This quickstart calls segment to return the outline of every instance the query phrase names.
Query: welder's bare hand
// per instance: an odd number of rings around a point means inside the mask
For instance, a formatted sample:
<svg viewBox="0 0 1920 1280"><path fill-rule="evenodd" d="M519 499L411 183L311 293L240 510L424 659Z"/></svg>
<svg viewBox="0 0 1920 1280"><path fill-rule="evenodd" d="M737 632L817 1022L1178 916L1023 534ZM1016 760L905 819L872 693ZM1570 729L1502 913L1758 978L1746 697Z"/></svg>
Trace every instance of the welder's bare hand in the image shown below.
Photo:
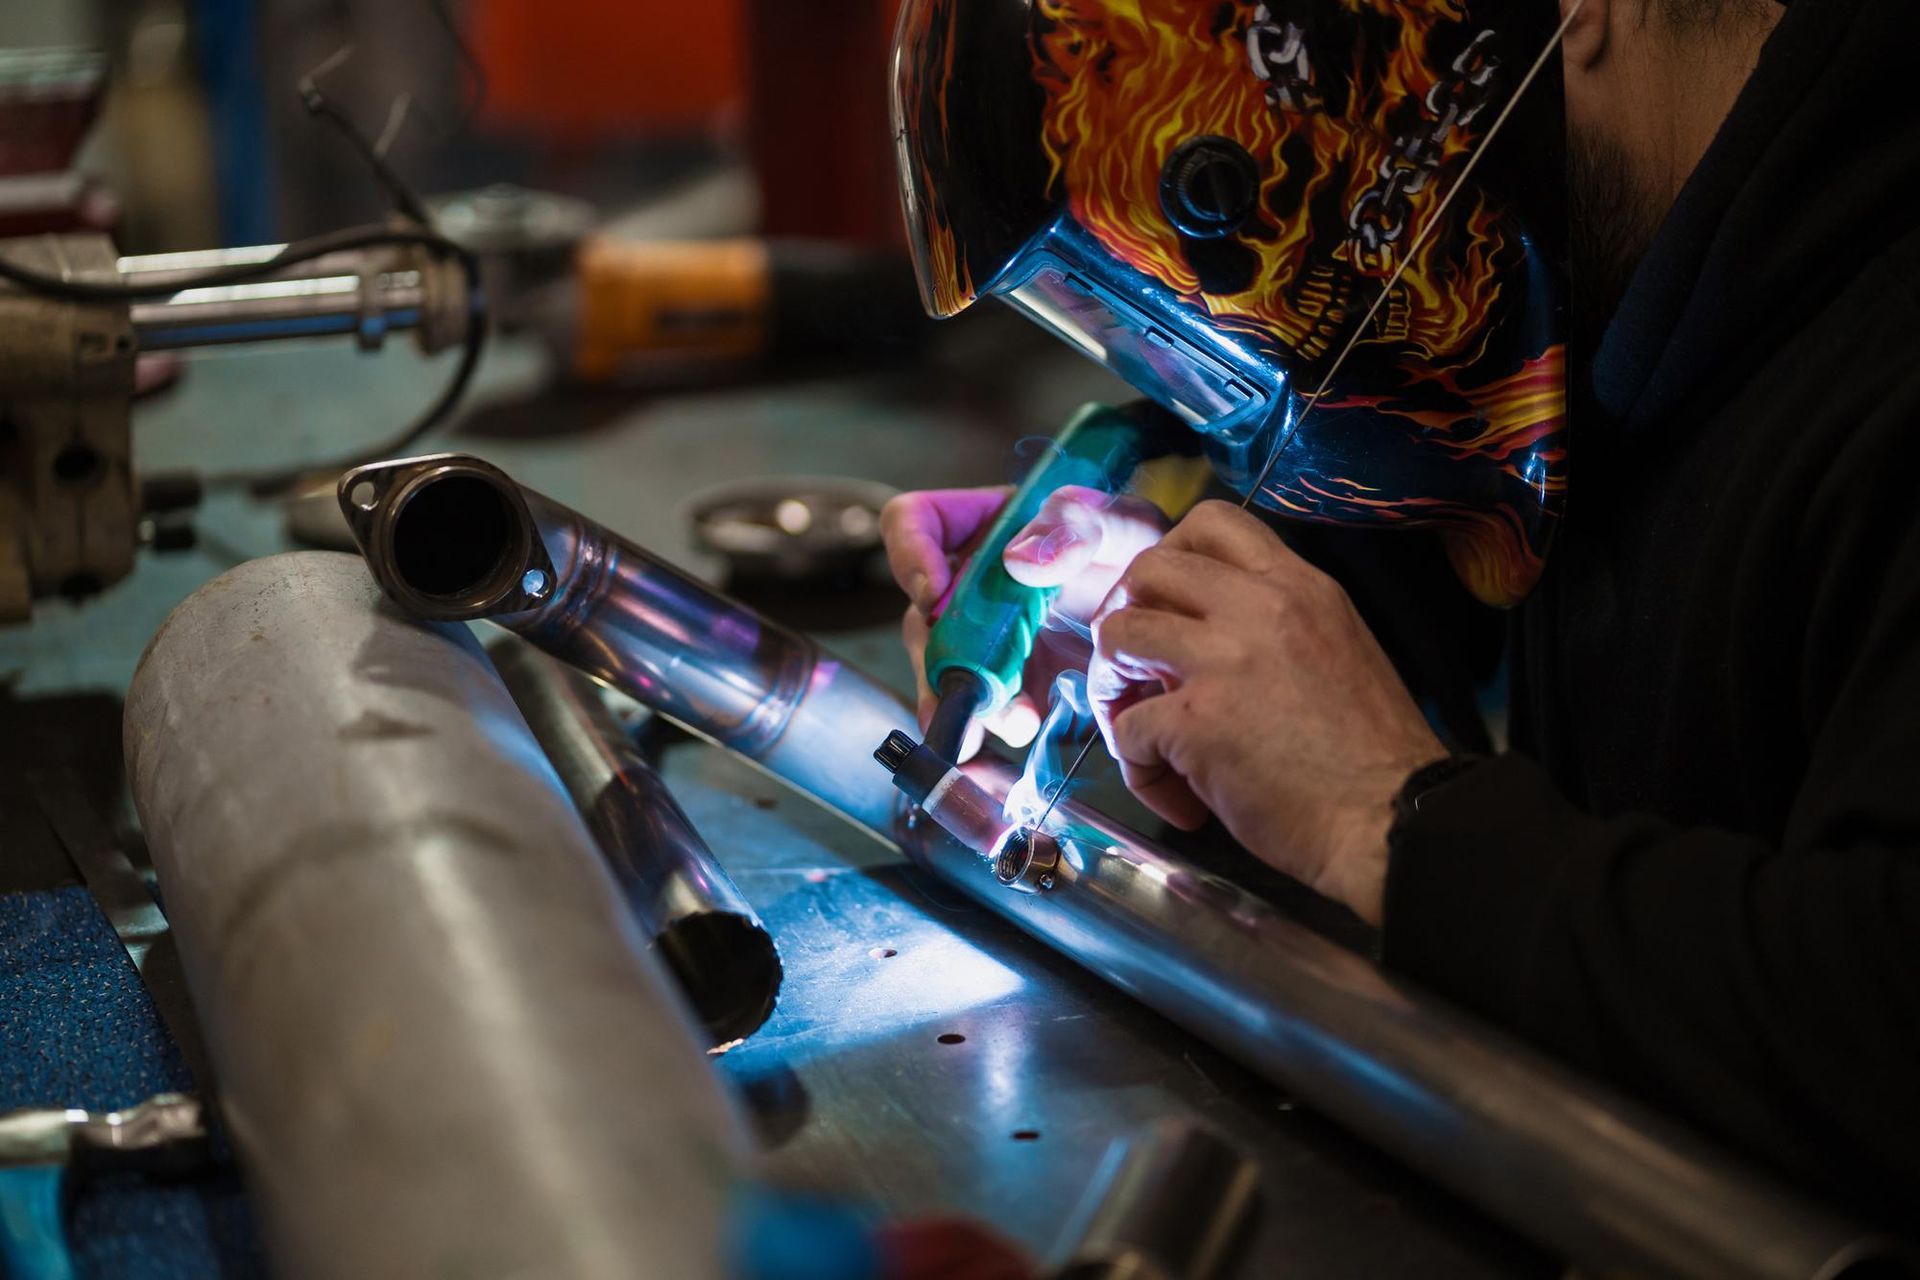
<svg viewBox="0 0 1920 1280"><path fill-rule="evenodd" d="M1134 794L1166 820L1191 830L1215 813L1241 843L1271 864L1379 924L1393 799L1412 771L1447 754L1340 585L1302 560L1257 518L1227 503L1207 502L1196 508L1155 547L1137 556L1096 614L1089 688L1105 738Z"/></svg>
<svg viewBox="0 0 1920 1280"><path fill-rule="evenodd" d="M1089 620L1133 557L1162 537L1168 522L1158 508L1139 498L1110 496L1091 489L1069 487L1052 494L1033 521L1010 542L1002 561L1012 577L1030 586L1060 587L1051 616L1056 624L1040 636L1024 676L1025 691L985 726L1013 747L1031 742L1045 714L1053 681L1063 670L1084 668L1091 654ZM891 572L911 601L903 622L903 638L914 664L922 725L930 719L936 701L925 680L924 654L933 615L971 549L985 533L1011 493L1007 487L910 492L893 498L882 511L881 526ZM966 756L979 749L977 738L966 745Z"/></svg>

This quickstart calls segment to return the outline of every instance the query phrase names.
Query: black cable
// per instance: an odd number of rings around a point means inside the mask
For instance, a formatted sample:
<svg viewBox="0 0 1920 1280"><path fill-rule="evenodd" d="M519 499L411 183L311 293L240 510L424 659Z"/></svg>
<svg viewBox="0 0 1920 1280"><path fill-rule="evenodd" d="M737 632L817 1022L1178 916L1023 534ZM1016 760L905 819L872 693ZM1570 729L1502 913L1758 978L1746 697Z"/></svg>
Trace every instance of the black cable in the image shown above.
<svg viewBox="0 0 1920 1280"><path fill-rule="evenodd" d="M23 268L0 255L0 278L28 292L71 302L132 302L169 297L187 290L232 285L270 277L290 267L334 254L379 247L419 247L459 262L467 287L467 323L461 358L449 380L432 403L395 437L332 462L214 475L206 479L208 488L243 485L256 496L280 493L305 473L322 469L342 471L356 465L389 457L412 446L449 416L468 389L483 354L488 333L479 260L472 252L435 230L424 203L349 118L332 105L318 88L317 78L348 55L345 49L299 82L299 92L309 112L333 125L365 160L398 209L413 225L368 225L326 233L290 243L268 260L209 269L190 276L142 285L69 280ZM456 41L478 76L484 75L462 41ZM451 14L440 10L452 33Z"/></svg>
<svg viewBox="0 0 1920 1280"><path fill-rule="evenodd" d="M474 254L443 235L426 228L366 226L328 233L292 243L267 261L210 269L187 278L147 284L112 284L68 280L26 269L0 256L0 279L40 295L76 302L130 302L167 297L185 290L214 287L262 279L292 266L336 253L376 247L419 247L454 258L461 266L469 297L468 323L460 363L436 400L396 437L331 463L312 463L265 472L228 473L207 478L208 487L246 486L256 494L280 492L302 473L324 467L343 469L387 457L410 447L447 417L464 394L483 355L488 328L482 303L480 265Z"/></svg>
<svg viewBox="0 0 1920 1280"><path fill-rule="evenodd" d="M354 150L386 192L393 208L415 223L431 226L431 216L417 193L387 162L381 149L348 116L332 103L320 88L320 80L349 61L354 53L351 45L346 44L299 79L296 87L302 103L309 114L329 124Z"/></svg>
<svg viewBox="0 0 1920 1280"><path fill-rule="evenodd" d="M324 464L311 463L269 471L249 471L209 477L209 488L243 485L255 496L269 496L284 491L306 474L318 470L342 471L362 463L384 459L408 449L451 414L470 384L484 350L487 329L479 262L475 255L432 229L432 216L416 192L386 161L383 153L348 116L333 105L319 88L319 79L352 56L348 46L322 63L300 81L297 89L308 112L332 125L365 161L399 212L421 228L418 232L402 233L424 237L419 243L435 251L452 256L460 263L467 284L468 321L461 359L450 379L431 405L395 437Z"/></svg>
<svg viewBox="0 0 1920 1280"><path fill-rule="evenodd" d="M428 0L429 5L446 32L467 74L468 84L462 111L462 127L470 127L487 100L490 87L485 67L474 52L447 0Z"/></svg>
<svg viewBox="0 0 1920 1280"><path fill-rule="evenodd" d="M309 472L340 472L367 462L379 462L410 449L450 415L466 393L486 347L486 313L476 306L467 316L467 340L461 349L461 361L431 405L394 437L326 462L301 462L300 466L283 466L277 470L250 470L207 476L207 488L216 489L243 486L255 497L272 497L289 489ZM468 271L468 287L479 290L478 264Z"/></svg>
<svg viewBox="0 0 1920 1280"><path fill-rule="evenodd" d="M413 221L425 225L430 224L431 218L422 200L388 163L360 129L322 94L312 78L302 79L299 89L303 104L309 113L328 122L355 150L387 193L395 209Z"/></svg>

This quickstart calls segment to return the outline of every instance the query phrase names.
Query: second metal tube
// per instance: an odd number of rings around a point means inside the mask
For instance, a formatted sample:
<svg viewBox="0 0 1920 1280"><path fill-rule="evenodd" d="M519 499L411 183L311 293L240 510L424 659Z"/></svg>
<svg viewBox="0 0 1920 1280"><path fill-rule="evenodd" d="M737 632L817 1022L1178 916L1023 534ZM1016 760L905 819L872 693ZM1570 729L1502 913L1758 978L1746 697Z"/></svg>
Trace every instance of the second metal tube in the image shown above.
<svg viewBox="0 0 1920 1280"><path fill-rule="evenodd" d="M488 650L496 668L600 846L615 879L642 928L719 1047L741 1039L758 1029L773 1011L781 984L782 966L772 938L660 778L607 707L593 681L523 641L509 638Z"/></svg>

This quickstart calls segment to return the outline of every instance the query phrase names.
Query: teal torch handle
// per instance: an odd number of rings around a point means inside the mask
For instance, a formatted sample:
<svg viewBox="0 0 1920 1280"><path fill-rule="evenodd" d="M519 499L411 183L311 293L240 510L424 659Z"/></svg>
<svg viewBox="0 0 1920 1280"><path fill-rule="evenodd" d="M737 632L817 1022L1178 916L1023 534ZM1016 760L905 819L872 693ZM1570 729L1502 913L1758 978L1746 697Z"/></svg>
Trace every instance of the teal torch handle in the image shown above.
<svg viewBox="0 0 1920 1280"><path fill-rule="evenodd" d="M1062 487L1081 486L1109 494L1120 494L1166 430L1163 411L1147 404L1117 408L1094 404L1082 408L1051 443L1046 454L1008 501L959 575L931 632L925 656L929 686L937 690L946 674L958 670L977 676L986 692L977 714L985 717L1004 709L1021 688L1021 675L1057 590L1023 586L1004 569L1003 552L1016 535L1037 516L1046 499Z"/></svg>

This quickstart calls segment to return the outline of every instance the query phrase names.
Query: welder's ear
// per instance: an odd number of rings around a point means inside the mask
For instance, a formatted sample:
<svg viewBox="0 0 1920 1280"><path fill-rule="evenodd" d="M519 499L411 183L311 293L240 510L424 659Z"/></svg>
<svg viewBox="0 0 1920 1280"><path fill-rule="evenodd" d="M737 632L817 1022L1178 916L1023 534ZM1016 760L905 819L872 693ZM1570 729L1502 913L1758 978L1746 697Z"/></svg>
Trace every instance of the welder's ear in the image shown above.
<svg viewBox="0 0 1920 1280"><path fill-rule="evenodd" d="M1579 10L1568 24L1563 40L1562 56L1569 69L1589 70L1607 53L1611 18L1617 0L1560 0L1559 6L1563 22L1577 3ZM1624 0L1631 3L1637 0Z"/></svg>

